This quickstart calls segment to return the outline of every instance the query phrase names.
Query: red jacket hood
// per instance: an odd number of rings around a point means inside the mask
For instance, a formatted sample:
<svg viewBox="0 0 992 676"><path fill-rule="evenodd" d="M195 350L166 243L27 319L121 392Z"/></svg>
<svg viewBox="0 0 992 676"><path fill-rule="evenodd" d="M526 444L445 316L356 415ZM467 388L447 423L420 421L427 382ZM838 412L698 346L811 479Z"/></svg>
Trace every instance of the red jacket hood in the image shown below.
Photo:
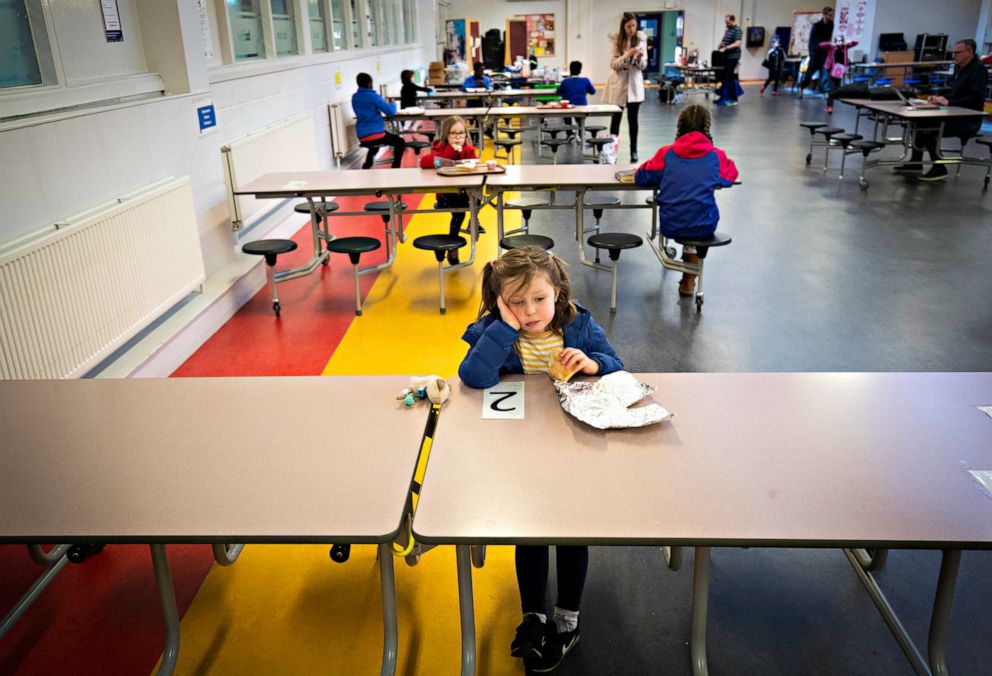
<svg viewBox="0 0 992 676"><path fill-rule="evenodd" d="M713 150L713 144L711 139L699 132L693 131L678 137L672 147L676 154L680 157L688 159L692 159L702 157Z"/></svg>

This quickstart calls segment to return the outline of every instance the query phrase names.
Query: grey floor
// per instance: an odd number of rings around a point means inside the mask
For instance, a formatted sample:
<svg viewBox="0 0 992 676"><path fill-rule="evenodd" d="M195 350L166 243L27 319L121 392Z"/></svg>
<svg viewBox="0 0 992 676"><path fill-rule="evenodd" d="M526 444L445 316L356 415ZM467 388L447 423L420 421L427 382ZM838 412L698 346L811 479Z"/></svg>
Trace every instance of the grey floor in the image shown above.
<svg viewBox="0 0 992 676"><path fill-rule="evenodd" d="M535 211L531 231L555 238L555 252L570 262L575 295L603 323L630 371L992 371L992 192L982 192L983 169L968 166L945 183L925 184L876 168L867 193L858 189L859 158L851 158L843 182L837 179L840 157L834 152L828 172L822 172L822 149L817 149L811 168L805 165L808 135L798 122L825 118L822 99L762 96L751 86L738 108L718 108L696 93L690 101L708 105L714 117L713 138L737 163L744 184L718 194L722 230L733 236L733 245L709 253L703 313L677 294L678 273L664 272L647 246L623 253L617 315L609 315L609 274L578 265L569 212ZM709 664L713 674L908 674L913 672L840 550L717 549L713 551L709 630ZM692 554L679 572L668 572L656 548L593 548L583 608L581 643L558 669L563 674L690 673L689 649ZM948 662L952 674L992 674L992 552L964 553L951 622ZM940 555L934 552L894 551L878 579L915 640L924 650ZM684 104L669 106L650 96L641 108L640 160L673 139L676 118ZM603 217L604 230L644 233L650 225L647 211L616 211ZM852 130L853 110L839 104L831 122ZM562 148L558 161L578 161L577 150ZM532 145L524 143L524 161L539 161ZM620 162L628 160L625 116Z"/></svg>

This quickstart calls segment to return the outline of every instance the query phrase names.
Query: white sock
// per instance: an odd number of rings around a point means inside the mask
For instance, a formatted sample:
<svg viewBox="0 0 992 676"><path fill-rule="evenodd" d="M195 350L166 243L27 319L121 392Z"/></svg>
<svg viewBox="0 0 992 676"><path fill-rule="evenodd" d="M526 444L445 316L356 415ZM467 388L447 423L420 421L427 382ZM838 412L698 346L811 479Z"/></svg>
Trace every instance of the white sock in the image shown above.
<svg viewBox="0 0 992 676"><path fill-rule="evenodd" d="M573 631L577 628L578 623L579 611L575 611L567 610L555 607L554 612L554 620L558 633L563 633Z"/></svg>
<svg viewBox="0 0 992 676"><path fill-rule="evenodd" d="M547 623L547 616L542 613L529 612L524 614L524 620L528 616L534 616L538 618L542 623Z"/></svg>

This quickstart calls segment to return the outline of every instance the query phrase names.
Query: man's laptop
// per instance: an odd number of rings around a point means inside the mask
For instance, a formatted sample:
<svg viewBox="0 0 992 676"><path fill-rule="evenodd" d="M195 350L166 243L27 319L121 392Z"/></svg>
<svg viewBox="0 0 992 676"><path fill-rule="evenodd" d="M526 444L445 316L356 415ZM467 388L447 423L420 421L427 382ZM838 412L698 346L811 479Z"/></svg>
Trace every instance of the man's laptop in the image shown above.
<svg viewBox="0 0 992 676"><path fill-rule="evenodd" d="M931 103L925 99L915 98L907 99L903 93L897 88L893 87L892 89L904 104L914 110L936 110L941 107L937 104Z"/></svg>

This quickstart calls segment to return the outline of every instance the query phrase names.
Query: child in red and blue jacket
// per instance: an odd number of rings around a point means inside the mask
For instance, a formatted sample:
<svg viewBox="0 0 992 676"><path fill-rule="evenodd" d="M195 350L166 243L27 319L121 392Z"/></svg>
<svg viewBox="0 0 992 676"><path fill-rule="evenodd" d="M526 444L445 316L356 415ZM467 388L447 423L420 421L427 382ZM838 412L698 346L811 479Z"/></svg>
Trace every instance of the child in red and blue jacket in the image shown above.
<svg viewBox="0 0 992 676"><path fill-rule="evenodd" d="M677 124L677 137L674 144L660 148L652 158L638 167L634 179L637 185L657 188L656 202L659 206L659 223L662 234L669 238L680 237L708 237L716 231L719 218L719 212L714 195L715 189L731 187L739 174L736 166L723 150L713 145L710 129L710 116L707 109L699 105L689 105L680 113ZM695 275L684 273L679 286L680 295L692 296L695 285ZM689 263L699 263L695 248L686 246L683 251L683 260Z"/></svg>

